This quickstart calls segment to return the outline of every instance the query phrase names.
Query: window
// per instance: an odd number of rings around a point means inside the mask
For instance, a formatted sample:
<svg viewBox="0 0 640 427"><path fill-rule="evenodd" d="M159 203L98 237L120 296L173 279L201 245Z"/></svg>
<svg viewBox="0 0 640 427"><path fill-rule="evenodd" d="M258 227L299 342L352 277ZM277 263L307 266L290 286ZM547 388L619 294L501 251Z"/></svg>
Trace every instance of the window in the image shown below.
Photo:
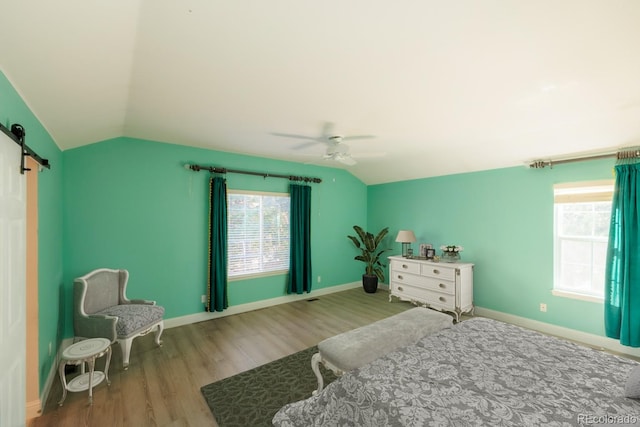
<svg viewBox="0 0 640 427"><path fill-rule="evenodd" d="M228 253L228 275L230 279L253 275L273 274L286 272L289 267L289 218L290 198L288 194L276 193L248 192L233 190L228 191L228 216L227 221Z"/></svg>
<svg viewBox="0 0 640 427"><path fill-rule="evenodd" d="M613 180L582 183L561 184L554 186L554 293L565 295L565 293L597 299L602 299L604 294L604 286L605 266L613 189Z"/></svg>

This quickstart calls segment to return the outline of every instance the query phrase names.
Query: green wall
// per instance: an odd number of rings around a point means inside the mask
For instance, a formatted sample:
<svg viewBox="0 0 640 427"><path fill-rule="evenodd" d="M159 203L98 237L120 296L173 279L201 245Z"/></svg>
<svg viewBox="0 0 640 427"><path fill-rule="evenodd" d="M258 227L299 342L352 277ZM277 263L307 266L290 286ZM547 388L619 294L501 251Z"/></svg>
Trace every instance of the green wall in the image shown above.
<svg viewBox="0 0 640 427"><path fill-rule="evenodd" d="M393 236L401 229L413 229L418 241L413 247L420 243L432 243L439 250L441 244L463 245L462 260L474 263L474 301L476 306L604 336L602 304L551 295L553 284L553 184L558 183L612 178L614 160L597 160L556 166L541 170L516 167L377 185L368 187L368 224L373 230L388 225ZM538 311L541 302L547 303L549 310L545 313ZM401 253L400 243L394 243L394 253Z"/></svg>
<svg viewBox="0 0 640 427"><path fill-rule="evenodd" d="M62 182L63 160L62 153L47 131L29 108L4 74L0 72L0 121L9 128L11 124L18 123L24 126L26 133L25 142L37 153L51 162L51 170L46 169L38 176L38 207L39 225L38 229L39 247L38 285L39 291L38 303L39 307L39 355L40 389L42 389L50 370L56 354L58 346L62 339L63 317L61 314L61 307L65 302L60 299L63 276L63 265L62 242L63 238L62 221ZM52 356L49 356L48 345L52 342Z"/></svg>
<svg viewBox="0 0 640 427"><path fill-rule="evenodd" d="M65 269L66 298L70 303L73 278L100 267L123 268L130 271L128 296L154 299L166 308L166 319L202 312L201 295L206 293L207 257L208 172L195 172L184 169L183 164L189 163L280 174L291 174L320 177L324 182L312 185L312 241L313 289L358 281L363 267L353 260L356 251L346 237L354 224L366 224L367 186L344 170L306 165L129 138L117 138L64 152L64 183ZM229 302L231 306L285 295L286 275L229 282ZM228 189L288 192L288 180L227 173ZM70 310L67 314L66 336L72 335ZM316 280L321 275L321 284Z"/></svg>

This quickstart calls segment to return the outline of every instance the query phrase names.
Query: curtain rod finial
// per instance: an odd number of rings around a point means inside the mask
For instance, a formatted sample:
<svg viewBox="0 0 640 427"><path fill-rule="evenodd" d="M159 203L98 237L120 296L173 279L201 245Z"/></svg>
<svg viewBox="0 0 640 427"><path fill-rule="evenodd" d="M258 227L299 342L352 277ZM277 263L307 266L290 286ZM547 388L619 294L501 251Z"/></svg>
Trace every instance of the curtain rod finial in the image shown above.
<svg viewBox="0 0 640 427"><path fill-rule="evenodd" d="M191 169L191 165L187 163L185 165L184 163L184 167L186 170L190 170Z"/></svg>

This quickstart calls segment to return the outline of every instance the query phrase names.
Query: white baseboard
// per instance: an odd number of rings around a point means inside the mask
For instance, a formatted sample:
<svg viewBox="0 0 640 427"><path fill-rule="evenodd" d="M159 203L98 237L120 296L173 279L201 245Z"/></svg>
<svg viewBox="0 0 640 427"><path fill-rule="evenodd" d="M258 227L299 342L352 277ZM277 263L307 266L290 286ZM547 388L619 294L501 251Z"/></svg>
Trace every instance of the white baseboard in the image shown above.
<svg viewBox="0 0 640 427"><path fill-rule="evenodd" d="M354 282L350 283L313 290L309 293L287 295L259 301L232 306L221 312L204 312L168 319L164 322L165 328L171 328L185 325L214 319L269 307L286 303L302 300L310 299L316 297L355 288L363 286L361 282Z"/></svg>
<svg viewBox="0 0 640 427"><path fill-rule="evenodd" d="M588 345L602 350L606 350L626 355L640 358L640 349L622 345L620 342L614 339L559 326L526 318L484 308L480 307L475 307L475 314L481 316L490 318L513 324L548 334L553 335Z"/></svg>

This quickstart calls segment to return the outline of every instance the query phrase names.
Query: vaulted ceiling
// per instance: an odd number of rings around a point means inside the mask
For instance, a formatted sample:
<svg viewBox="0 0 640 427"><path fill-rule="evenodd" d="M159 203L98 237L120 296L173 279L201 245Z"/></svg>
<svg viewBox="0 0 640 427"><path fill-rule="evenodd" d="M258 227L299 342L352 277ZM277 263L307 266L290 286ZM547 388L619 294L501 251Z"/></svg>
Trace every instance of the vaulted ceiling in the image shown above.
<svg viewBox="0 0 640 427"><path fill-rule="evenodd" d="M119 136L126 136L347 169L368 184L519 165L534 159L600 152L640 144L640 0L411 0L395 2L379 0L278 0L266 1L230 0L66 0L62 2L22 0L3 3L0 15L0 67L63 150ZM351 166L323 158L329 145L311 139L332 136L375 136L344 141L357 164Z"/></svg>

